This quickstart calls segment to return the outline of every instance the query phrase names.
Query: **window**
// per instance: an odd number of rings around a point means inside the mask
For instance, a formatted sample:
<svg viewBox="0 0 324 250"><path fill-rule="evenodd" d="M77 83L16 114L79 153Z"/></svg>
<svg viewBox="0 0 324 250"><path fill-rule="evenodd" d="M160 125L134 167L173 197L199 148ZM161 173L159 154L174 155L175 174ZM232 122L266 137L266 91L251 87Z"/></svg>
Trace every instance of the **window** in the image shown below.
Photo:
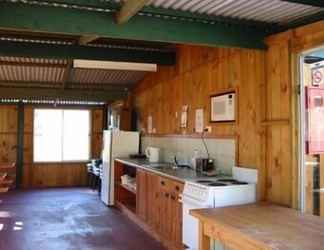
<svg viewBox="0 0 324 250"><path fill-rule="evenodd" d="M34 162L52 162L75 161L84 161L89 160L90 156L90 111L86 110L73 110L51 109L36 109L34 112Z"/></svg>

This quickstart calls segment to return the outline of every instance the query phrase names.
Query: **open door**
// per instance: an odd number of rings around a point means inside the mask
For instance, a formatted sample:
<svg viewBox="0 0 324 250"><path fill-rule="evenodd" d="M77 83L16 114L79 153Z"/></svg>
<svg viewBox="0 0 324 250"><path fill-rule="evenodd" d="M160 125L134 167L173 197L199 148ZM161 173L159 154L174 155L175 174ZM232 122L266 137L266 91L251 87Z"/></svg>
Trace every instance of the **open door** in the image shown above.
<svg viewBox="0 0 324 250"><path fill-rule="evenodd" d="M301 106L301 125L301 151L303 155L301 155L301 169L300 173L301 177L301 207L303 212L324 217L324 50L320 49L304 54L301 58L301 98L300 102Z"/></svg>

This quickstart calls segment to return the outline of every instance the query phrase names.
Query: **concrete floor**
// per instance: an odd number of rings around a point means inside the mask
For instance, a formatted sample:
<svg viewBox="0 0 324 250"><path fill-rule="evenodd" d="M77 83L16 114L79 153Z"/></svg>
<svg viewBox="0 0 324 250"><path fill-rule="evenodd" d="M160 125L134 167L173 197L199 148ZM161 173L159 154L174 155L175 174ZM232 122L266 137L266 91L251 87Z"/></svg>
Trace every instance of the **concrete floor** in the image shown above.
<svg viewBox="0 0 324 250"><path fill-rule="evenodd" d="M164 249L160 244L148 235L117 210L105 207L100 201L97 194L87 189L45 189L41 190L21 191L12 192L4 195L0 195L0 250L109 250L160 250Z"/></svg>

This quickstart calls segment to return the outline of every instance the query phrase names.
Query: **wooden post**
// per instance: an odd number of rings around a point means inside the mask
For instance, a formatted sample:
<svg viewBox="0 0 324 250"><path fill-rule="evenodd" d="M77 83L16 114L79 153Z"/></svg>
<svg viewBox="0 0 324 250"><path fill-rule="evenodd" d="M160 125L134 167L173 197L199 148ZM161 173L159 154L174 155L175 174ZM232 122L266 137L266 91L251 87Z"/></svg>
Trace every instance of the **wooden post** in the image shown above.
<svg viewBox="0 0 324 250"><path fill-rule="evenodd" d="M117 23L120 24L126 23L129 19L136 15L149 1L147 0L127 0L123 5L120 11L117 13L116 18Z"/></svg>
<svg viewBox="0 0 324 250"><path fill-rule="evenodd" d="M210 238L204 234L204 226L203 222L199 222L199 250L210 250Z"/></svg>

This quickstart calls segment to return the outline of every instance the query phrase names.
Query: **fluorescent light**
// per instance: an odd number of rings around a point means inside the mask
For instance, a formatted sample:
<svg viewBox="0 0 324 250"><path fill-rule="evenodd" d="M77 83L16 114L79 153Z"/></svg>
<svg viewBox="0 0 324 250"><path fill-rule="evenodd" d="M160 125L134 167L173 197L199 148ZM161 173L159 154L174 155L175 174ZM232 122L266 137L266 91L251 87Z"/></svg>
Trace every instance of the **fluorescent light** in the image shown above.
<svg viewBox="0 0 324 250"><path fill-rule="evenodd" d="M108 61L88 60L84 60L77 59L73 60L73 67L75 68L88 69L94 69L115 70L120 70L137 71L156 72L157 70L157 64L141 63L120 62L112 61Z"/></svg>

